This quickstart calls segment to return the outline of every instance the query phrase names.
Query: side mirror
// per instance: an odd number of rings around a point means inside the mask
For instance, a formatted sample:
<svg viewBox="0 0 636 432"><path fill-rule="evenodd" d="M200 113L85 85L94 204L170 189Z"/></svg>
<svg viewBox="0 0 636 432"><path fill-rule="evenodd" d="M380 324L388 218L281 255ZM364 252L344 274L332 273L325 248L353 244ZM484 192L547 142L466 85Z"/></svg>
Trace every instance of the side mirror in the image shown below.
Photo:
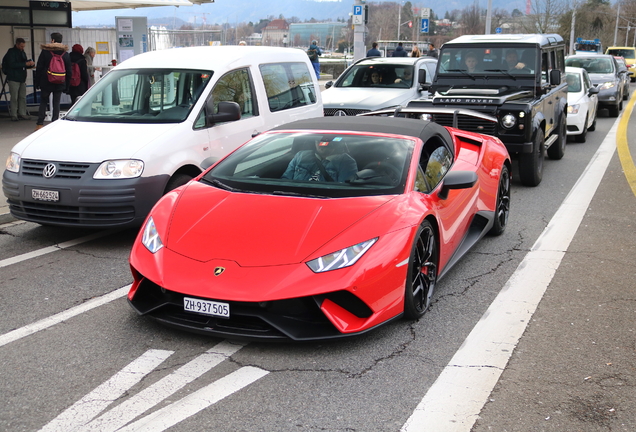
<svg viewBox="0 0 636 432"><path fill-rule="evenodd" d="M419 86L418 90L421 92L422 91L426 91L430 88L430 84L426 83L427 74L425 69L421 69L419 70L418 71L418 80Z"/></svg>
<svg viewBox="0 0 636 432"><path fill-rule="evenodd" d="M449 173L444 177L441 190L438 194L439 198L444 200L448 198L448 194L451 189L465 189L472 188L476 183L478 179L477 174L471 171L454 171Z"/></svg>
<svg viewBox="0 0 636 432"><path fill-rule="evenodd" d="M549 76L551 85L559 85L561 82L561 71L557 69L552 69Z"/></svg>
<svg viewBox="0 0 636 432"><path fill-rule="evenodd" d="M634 72L630 71L627 71L628 76L634 76Z"/></svg>
<svg viewBox="0 0 636 432"><path fill-rule="evenodd" d="M598 87L592 86L588 91L588 95L590 96L594 94L598 94L600 90L599 89Z"/></svg>
<svg viewBox="0 0 636 432"><path fill-rule="evenodd" d="M218 123L234 121L241 119L241 111L238 103L226 101L219 102L218 109L218 113L214 114L214 107L211 97L206 103L206 118L208 126Z"/></svg>
<svg viewBox="0 0 636 432"><path fill-rule="evenodd" d="M326 82L325 85L325 89L328 89L334 85L333 81L329 80L331 81Z"/></svg>

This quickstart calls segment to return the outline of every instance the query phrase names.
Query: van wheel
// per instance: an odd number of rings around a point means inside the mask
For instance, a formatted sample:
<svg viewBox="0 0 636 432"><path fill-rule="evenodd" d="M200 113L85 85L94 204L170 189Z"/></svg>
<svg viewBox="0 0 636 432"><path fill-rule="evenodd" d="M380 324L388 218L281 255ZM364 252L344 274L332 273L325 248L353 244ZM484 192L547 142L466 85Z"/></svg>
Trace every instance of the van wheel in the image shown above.
<svg viewBox="0 0 636 432"><path fill-rule="evenodd" d="M521 183L526 186L537 186L542 181L543 163L545 158L544 145L544 133L542 129L538 129L535 135L533 146L533 151L530 153L521 153L519 157L519 175Z"/></svg>
<svg viewBox="0 0 636 432"><path fill-rule="evenodd" d="M193 177L187 174L176 174L171 178L167 184L164 194L165 194L185 184L190 181Z"/></svg>
<svg viewBox="0 0 636 432"><path fill-rule="evenodd" d="M567 141L567 132L565 118L562 116L558 131L558 137L556 141L547 149L547 153L550 159L559 160L563 158Z"/></svg>

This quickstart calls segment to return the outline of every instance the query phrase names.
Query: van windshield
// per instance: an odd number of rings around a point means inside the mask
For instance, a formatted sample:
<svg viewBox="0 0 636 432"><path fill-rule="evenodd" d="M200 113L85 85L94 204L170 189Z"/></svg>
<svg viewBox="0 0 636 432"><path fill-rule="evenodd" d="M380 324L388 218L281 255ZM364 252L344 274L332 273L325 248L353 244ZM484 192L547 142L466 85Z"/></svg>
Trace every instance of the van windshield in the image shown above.
<svg viewBox="0 0 636 432"><path fill-rule="evenodd" d="M184 121L202 94L213 73L212 71L172 69L145 69L131 70L122 69L109 72L84 94L65 116L67 120L123 123L178 123Z"/></svg>

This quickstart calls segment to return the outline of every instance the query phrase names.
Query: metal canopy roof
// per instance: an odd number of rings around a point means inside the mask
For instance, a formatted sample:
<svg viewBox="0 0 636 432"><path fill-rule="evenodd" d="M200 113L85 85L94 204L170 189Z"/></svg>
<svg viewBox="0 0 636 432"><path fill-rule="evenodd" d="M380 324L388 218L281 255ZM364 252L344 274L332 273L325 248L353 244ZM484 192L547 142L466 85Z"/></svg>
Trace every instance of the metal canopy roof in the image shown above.
<svg viewBox="0 0 636 432"><path fill-rule="evenodd" d="M215 0L74 0L70 1L72 10L75 11L80 11L101 10L131 8L163 6L191 6L195 4L211 3Z"/></svg>

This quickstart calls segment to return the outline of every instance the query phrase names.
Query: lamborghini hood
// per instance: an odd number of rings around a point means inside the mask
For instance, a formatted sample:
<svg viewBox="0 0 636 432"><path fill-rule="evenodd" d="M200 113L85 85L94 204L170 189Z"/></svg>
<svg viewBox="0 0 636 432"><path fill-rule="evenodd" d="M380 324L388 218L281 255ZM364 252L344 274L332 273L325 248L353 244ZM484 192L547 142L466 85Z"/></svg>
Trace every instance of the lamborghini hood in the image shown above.
<svg viewBox="0 0 636 432"><path fill-rule="evenodd" d="M168 249L197 261L205 262L215 259L231 260L244 267L281 265L299 263L339 234L373 211L392 199L392 196L381 196L329 199L294 197L228 192L197 182L192 182L182 193L174 210L165 242ZM369 240L361 237L360 241ZM329 250L324 253L336 252Z"/></svg>

